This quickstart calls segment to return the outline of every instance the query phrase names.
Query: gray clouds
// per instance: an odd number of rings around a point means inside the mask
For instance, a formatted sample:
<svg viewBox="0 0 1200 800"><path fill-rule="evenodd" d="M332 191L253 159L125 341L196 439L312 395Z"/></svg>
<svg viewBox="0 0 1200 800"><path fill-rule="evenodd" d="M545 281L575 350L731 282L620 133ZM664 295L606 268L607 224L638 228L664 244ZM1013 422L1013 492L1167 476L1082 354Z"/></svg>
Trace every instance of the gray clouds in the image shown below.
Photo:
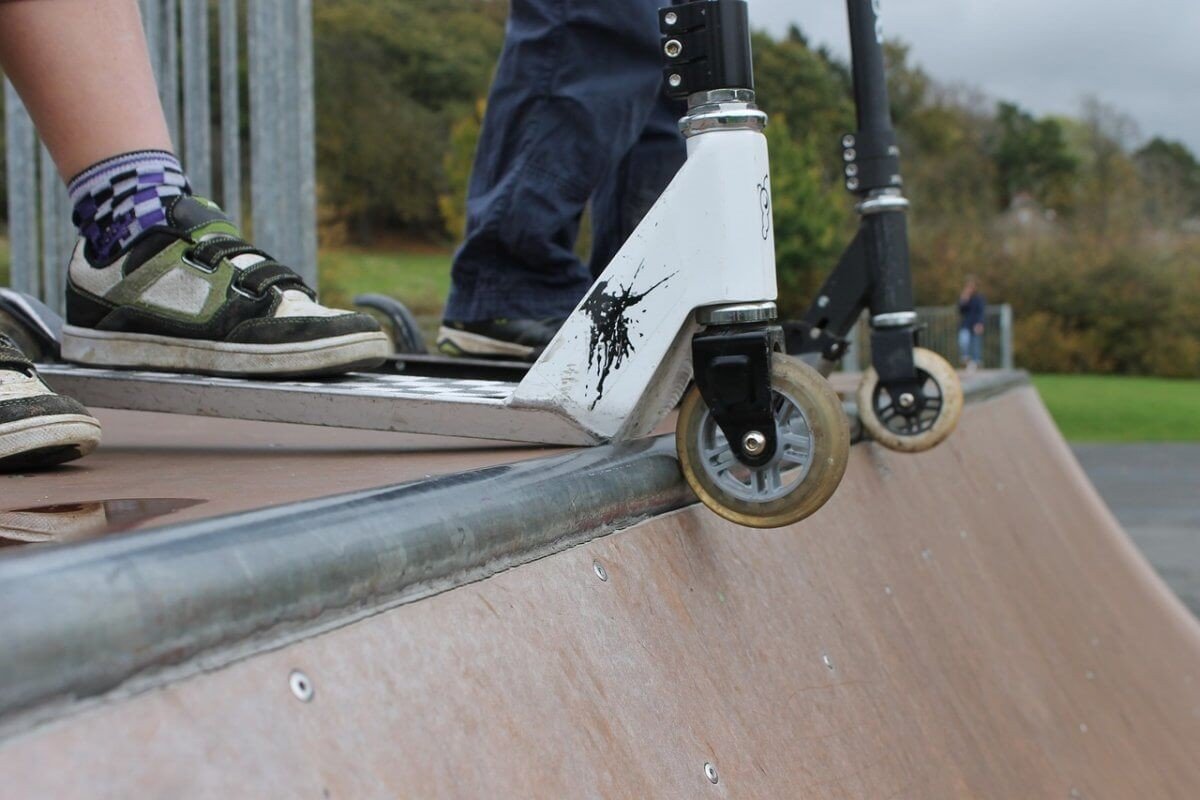
<svg viewBox="0 0 1200 800"><path fill-rule="evenodd" d="M996 100L1009 100L1040 113L1078 114L1085 96L1092 95L1135 118L1145 139L1156 134L1183 141L1200 154L1200 4L1193 0L1139 0L1135 2L1098 2L1094 0L882 0L885 32L912 45L914 60L942 83L963 83L980 88ZM815 44L826 44L839 56L848 53L844 0L749 0L752 25L781 35L795 21Z"/></svg>

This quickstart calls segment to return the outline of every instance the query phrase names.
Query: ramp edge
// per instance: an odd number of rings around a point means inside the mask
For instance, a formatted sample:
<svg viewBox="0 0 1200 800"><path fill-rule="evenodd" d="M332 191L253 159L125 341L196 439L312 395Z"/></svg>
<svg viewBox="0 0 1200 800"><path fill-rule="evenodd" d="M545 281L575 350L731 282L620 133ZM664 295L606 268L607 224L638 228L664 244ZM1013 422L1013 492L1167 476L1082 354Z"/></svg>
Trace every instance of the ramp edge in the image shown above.
<svg viewBox="0 0 1200 800"><path fill-rule="evenodd" d="M33 550L0 559L0 642L0 737L10 736L99 702L118 699L230 663L489 576L696 502L680 475L671 436L657 438L265 509L55 548ZM1023 372L980 375L966 386L968 401L983 400L1029 383Z"/></svg>

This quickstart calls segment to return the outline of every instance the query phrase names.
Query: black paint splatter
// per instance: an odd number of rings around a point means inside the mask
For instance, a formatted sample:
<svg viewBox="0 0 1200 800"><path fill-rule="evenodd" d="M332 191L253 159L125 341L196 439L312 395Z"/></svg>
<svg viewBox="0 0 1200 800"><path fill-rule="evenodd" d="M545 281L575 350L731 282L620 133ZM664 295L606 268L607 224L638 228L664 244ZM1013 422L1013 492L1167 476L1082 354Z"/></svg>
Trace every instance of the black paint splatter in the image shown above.
<svg viewBox="0 0 1200 800"><path fill-rule="evenodd" d="M605 381L613 368L618 368L634 350L630 336L630 319L626 316L628 311L641 302L645 297L672 277L672 273L640 293L633 293L633 282L628 286L619 285L616 291L608 292L608 281L599 281L581 308L590 315L592 324L589 346L588 370L595 369L599 377L596 396L591 405L593 409L603 396ZM644 265L644 262L633 275L634 281Z"/></svg>

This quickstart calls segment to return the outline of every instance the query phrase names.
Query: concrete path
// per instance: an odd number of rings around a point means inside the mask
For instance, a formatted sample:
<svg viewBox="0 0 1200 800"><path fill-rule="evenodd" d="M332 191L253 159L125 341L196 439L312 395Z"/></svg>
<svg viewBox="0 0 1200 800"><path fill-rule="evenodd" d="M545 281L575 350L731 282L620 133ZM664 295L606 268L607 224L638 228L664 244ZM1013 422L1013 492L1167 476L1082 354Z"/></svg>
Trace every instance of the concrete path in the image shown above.
<svg viewBox="0 0 1200 800"><path fill-rule="evenodd" d="M1200 443L1139 443L1135 444L1073 444L1072 448L1093 483L1124 527L1159 573L1195 614L1200 617Z"/></svg>

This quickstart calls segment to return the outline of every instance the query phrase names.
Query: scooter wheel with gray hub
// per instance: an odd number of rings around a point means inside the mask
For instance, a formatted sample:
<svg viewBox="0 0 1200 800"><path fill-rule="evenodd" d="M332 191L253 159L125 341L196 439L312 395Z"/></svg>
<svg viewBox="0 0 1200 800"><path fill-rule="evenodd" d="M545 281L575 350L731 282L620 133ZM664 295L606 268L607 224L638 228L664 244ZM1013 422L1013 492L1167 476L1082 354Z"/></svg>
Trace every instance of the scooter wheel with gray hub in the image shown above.
<svg viewBox="0 0 1200 800"><path fill-rule="evenodd" d="M878 374L873 367L865 372L857 393L858 412L863 426L870 437L888 449L904 452L920 452L930 449L944 440L957 426L963 407L963 392L958 376L951 364L939 355L925 348L914 348L913 355L922 397L907 395L895 397L880 383Z"/></svg>
<svg viewBox="0 0 1200 800"><path fill-rule="evenodd" d="M681 405L676 430L677 450L684 477L702 502L717 514L733 522L755 528L783 527L808 517L824 505L838 487L847 466L850 443L849 426L838 395L816 370L791 357L776 353L772 358L772 404L778 445L775 455L762 466L752 467L740 462L695 386L689 392Z"/></svg>

